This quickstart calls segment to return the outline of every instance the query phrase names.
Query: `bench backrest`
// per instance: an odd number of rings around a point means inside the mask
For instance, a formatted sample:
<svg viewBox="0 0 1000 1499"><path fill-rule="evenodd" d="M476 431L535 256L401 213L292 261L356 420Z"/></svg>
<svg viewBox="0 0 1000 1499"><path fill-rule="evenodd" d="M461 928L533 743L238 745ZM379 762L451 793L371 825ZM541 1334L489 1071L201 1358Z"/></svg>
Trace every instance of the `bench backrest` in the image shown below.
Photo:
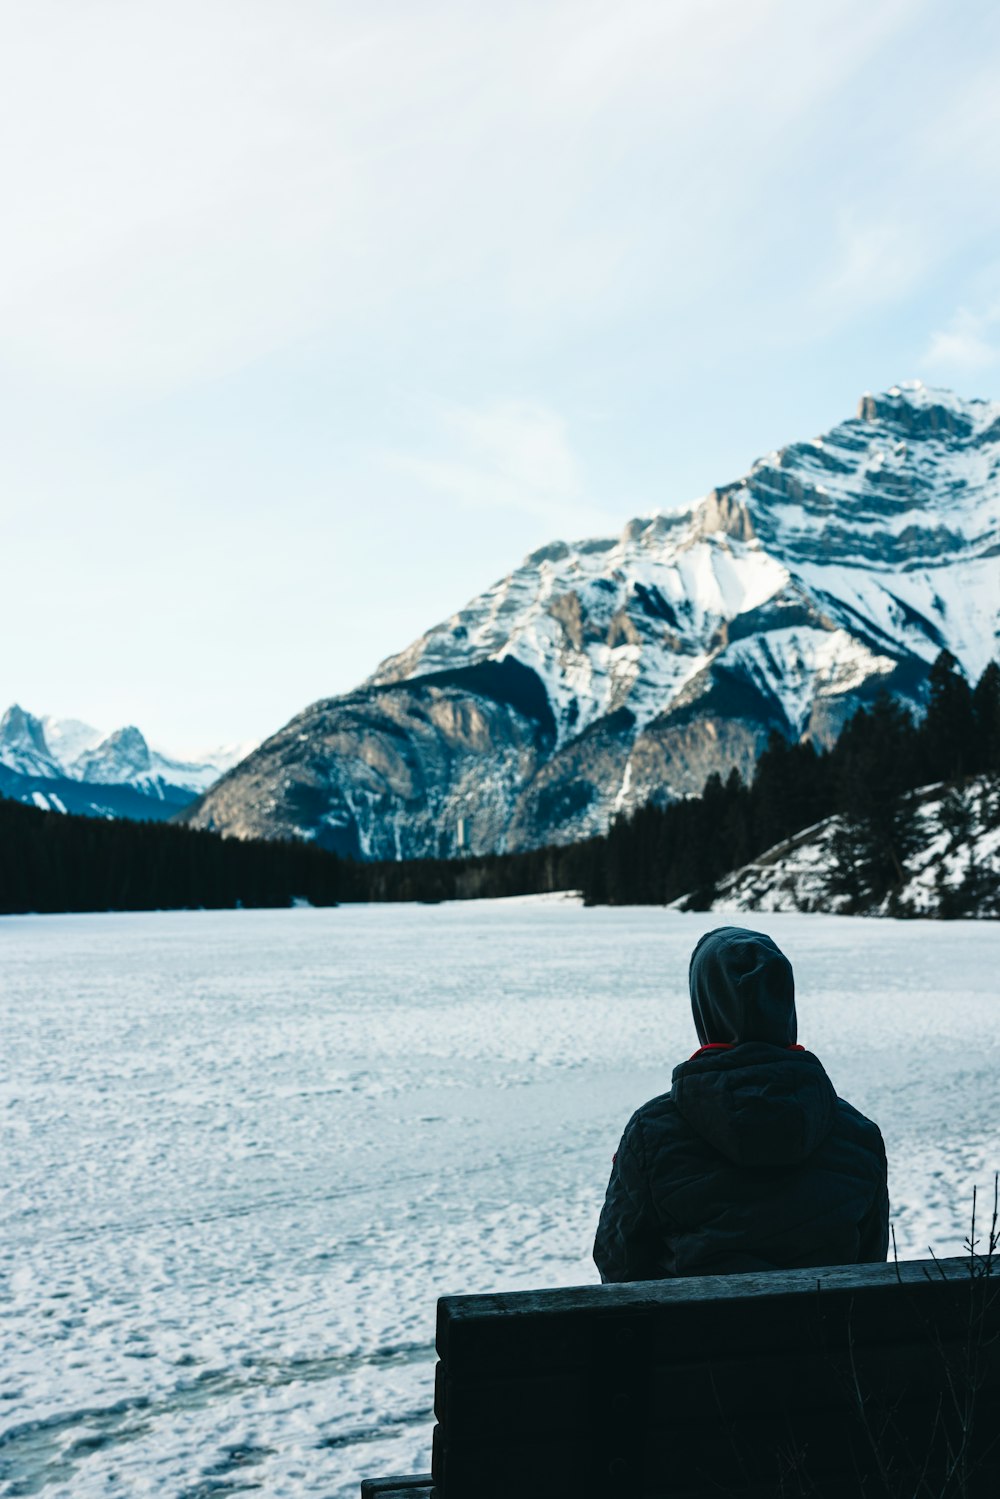
<svg viewBox="0 0 1000 1499"><path fill-rule="evenodd" d="M766 1499L786 1495L1000 1499L1000 1278L971 1277L969 1260L960 1259L597 1286L551 1291L444 1297L438 1303L433 1479L437 1499L603 1499L620 1494L650 1499Z"/></svg>

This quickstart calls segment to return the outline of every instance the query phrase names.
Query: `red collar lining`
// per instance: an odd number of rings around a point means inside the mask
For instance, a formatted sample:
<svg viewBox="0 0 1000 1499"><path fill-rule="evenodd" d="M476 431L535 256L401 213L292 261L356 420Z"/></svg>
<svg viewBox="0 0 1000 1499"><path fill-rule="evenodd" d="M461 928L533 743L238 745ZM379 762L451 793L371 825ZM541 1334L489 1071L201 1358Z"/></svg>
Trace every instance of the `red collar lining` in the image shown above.
<svg viewBox="0 0 1000 1499"><path fill-rule="evenodd" d="M693 1060L701 1056L706 1053L718 1050L726 1050L733 1049L734 1043L707 1043L699 1047L688 1060ZM801 1052L805 1051L805 1047L800 1044L793 1044L788 1047L787 1050Z"/></svg>

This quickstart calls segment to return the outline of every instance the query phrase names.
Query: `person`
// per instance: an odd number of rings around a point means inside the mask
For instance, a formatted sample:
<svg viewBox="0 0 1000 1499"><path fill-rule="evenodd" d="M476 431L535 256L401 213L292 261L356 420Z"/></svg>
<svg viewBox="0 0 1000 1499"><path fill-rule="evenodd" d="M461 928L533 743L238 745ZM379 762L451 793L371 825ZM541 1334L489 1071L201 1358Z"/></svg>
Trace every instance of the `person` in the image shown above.
<svg viewBox="0 0 1000 1499"><path fill-rule="evenodd" d="M595 1241L594 1259L605 1283L886 1260L889 1239L886 1153L879 1127L838 1096L818 1057L798 1045L793 973L790 962L768 935L736 927L723 927L703 935L693 952L689 972L692 1011L701 1047L673 1071L670 1091L644 1104L629 1120L616 1154Z"/></svg>

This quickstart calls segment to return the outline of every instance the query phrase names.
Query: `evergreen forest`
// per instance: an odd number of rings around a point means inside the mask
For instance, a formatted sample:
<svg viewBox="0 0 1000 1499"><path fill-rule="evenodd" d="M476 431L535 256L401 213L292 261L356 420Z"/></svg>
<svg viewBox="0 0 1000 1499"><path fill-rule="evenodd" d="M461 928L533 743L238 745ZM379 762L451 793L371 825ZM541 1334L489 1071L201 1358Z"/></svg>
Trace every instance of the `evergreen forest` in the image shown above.
<svg viewBox="0 0 1000 1499"><path fill-rule="evenodd" d="M849 909L864 910L901 887L914 846L915 788L942 783L951 788L941 812L959 841L973 816L1000 825L1000 666L992 661L973 688L949 653L943 651L930 671L927 711L918 724L906 708L885 695L854 714L828 751L773 733L749 783L734 770L725 780L713 774L699 796L662 806L651 804L617 820L606 834L580 843L513 854L366 864L346 860L306 842L229 839L180 824L100 819L49 812L0 798L0 913L286 906L297 901L326 906L351 901L430 901L578 890L589 904L662 904L687 896L690 909L709 909L718 879L771 847L836 813L840 819L827 878L830 893L846 898ZM992 789L973 809L964 790L975 776ZM969 891L966 906L991 909L996 890ZM942 914L966 914L961 901L954 902Z"/></svg>

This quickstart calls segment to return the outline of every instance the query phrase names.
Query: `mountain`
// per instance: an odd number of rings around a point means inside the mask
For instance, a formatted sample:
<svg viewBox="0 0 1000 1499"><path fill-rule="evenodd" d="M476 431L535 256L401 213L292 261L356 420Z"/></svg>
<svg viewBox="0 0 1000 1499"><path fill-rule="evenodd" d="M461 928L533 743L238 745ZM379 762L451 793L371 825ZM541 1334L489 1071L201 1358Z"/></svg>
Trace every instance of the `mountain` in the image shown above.
<svg viewBox="0 0 1000 1499"><path fill-rule="evenodd" d="M579 839L604 829L616 812L697 792L712 771L749 773L771 732L828 745L854 710L884 691L921 708L929 665L945 646L974 679L997 649L1000 605L1000 403L966 399L913 382L862 398L856 415L821 437L791 445L755 462L749 473L687 507L631 520L618 537L546 545L493 587L381 666L358 690L311 705L230 772L184 814L197 825L243 836L302 836L354 856L379 859L509 850Z"/></svg>
<svg viewBox="0 0 1000 1499"><path fill-rule="evenodd" d="M812 911L855 914L997 918L1000 914L1000 785L995 778L979 777L961 790L932 786L916 794L914 853L907 858L904 881L888 897L859 905L830 885L837 862L837 839L844 829L844 818L831 817L775 847L719 881L711 907L715 914ZM690 896L671 903L676 908L687 908Z"/></svg>
<svg viewBox="0 0 1000 1499"><path fill-rule="evenodd" d="M140 730L131 725L106 734L78 720L34 716L15 704L0 719L0 794L47 809L110 816L163 819L172 816L210 786L241 757L245 747L233 747L193 762L176 759L150 747Z"/></svg>

